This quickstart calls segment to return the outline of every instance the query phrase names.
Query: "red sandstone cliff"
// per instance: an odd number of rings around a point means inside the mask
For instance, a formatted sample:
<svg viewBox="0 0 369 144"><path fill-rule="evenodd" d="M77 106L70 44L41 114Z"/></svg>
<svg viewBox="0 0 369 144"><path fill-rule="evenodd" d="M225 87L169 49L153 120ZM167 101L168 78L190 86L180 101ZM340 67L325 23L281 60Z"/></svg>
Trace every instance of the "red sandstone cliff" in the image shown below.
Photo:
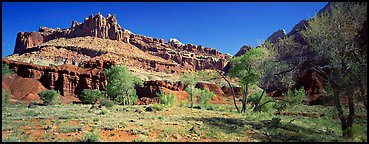
<svg viewBox="0 0 369 144"><path fill-rule="evenodd" d="M85 18L83 23L73 21L71 27L66 29L53 29L45 27L40 27L38 32L21 32L17 35L14 53L20 55L37 51L40 45L49 41L62 38L75 38L88 36L97 38L114 40L126 43L123 49L126 47L135 47L149 54L175 63L183 67L182 69L193 69L197 70L210 69L216 68L221 70L227 65L226 55L213 48L209 48L199 45L175 43L171 38L167 43L162 39L134 34L120 26L117 22L116 16L109 15L105 18L100 13L94 16L92 15L87 18ZM104 48L94 53L105 51L99 55L91 54L91 52L83 53L86 49L81 52L78 51L80 57L87 57L85 56L94 57L102 57L111 51L106 48L107 43ZM66 49L68 51L78 50L77 48L62 46L48 45L48 46ZM149 65L154 65L158 62L150 62ZM121 63L122 60L117 59L117 63ZM133 55L131 59L139 55ZM165 69L163 70L167 71L170 69ZM84 48L82 45L80 48ZM28 49L34 49L32 50L26 50ZM178 71L178 68L174 69Z"/></svg>

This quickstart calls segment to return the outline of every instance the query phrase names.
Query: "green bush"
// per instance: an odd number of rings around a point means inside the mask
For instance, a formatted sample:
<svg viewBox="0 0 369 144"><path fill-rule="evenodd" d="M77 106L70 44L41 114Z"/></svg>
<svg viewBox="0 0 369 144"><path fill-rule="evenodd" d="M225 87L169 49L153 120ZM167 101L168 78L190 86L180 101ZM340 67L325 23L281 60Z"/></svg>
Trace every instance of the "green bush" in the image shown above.
<svg viewBox="0 0 369 144"><path fill-rule="evenodd" d="M85 132L85 133L82 139L80 139L80 142L99 142L100 140L100 135L99 135L94 132Z"/></svg>
<svg viewBox="0 0 369 144"><path fill-rule="evenodd" d="M26 111L25 110L24 115L30 117L35 117L40 115L40 113L36 111L31 109L31 110Z"/></svg>
<svg viewBox="0 0 369 144"><path fill-rule="evenodd" d="M100 105L102 106L106 106L104 107L110 108L114 106L114 102L111 100L105 98L101 98L100 101Z"/></svg>
<svg viewBox="0 0 369 144"><path fill-rule="evenodd" d="M201 90L201 89L197 92L199 92L198 102L200 107L206 108L208 106L208 102L216 95L208 89Z"/></svg>
<svg viewBox="0 0 369 144"><path fill-rule="evenodd" d="M289 106L300 104L301 104L306 95L305 92L304 88L303 87L298 90L288 90L288 92L286 94L285 100L288 102Z"/></svg>
<svg viewBox="0 0 369 144"><path fill-rule="evenodd" d="M45 90L47 91L42 91L38 94L43 102L44 102L44 105L52 105L60 103L60 98L59 100L60 95L58 91L52 90Z"/></svg>
<svg viewBox="0 0 369 144"><path fill-rule="evenodd" d="M254 93L249 95L248 99L248 103L252 104L254 107L255 108L257 104L258 106L257 111L267 112L271 111L275 108L276 104L275 103L270 96L268 96L264 93L263 97L260 99L261 94L262 96L262 91L258 91L260 92Z"/></svg>
<svg viewBox="0 0 369 144"><path fill-rule="evenodd" d="M180 104L180 107L187 107L188 106L187 102L188 103L186 100L182 100Z"/></svg>
<svg viewBox="0 0 369 144"><path fill-rule="evenodd" d="M284 102L276 102L272 104L274 105L272 106L274 110L275 109L278 111L282 111L286 109L287 107L286 103Z"/></svg>
<svg viewBox="0 0 369 144"><path fill-rule="evenodd" d="M67 133L74 132L82 131L81 127L77 126L64 126L60 127L60 128L59 132L63 133Z"/></svg>
<svg viewBox="0 0 369 144"><path fill-rule="evenodd" d="M100 98L104 96L104 92L97 89L89 90L91 89L83 89L82 93L78 97L81 102L85 104L93 104L97 102Z"/></svg>
<svg viewBox="0 0 369 144"><path fill-rule="evenodd" d="M101 109L100 113L98 114L103 115L104 115L108 113L109 112L106 108L102 108L104 109Z"/></svg>
<svg viewBox="0 0 369 144"><path fill-rule="evenodd" d="M4 107L8 106L10 98L11 98L10 94L8 94L3 88L2 91L2 107Z"/></svg>
<svg viewBox="0 0 369 144"><path fill-rule="evenodd" d="M152 108L158 111L160 111L164 109L164 106L161 104L154 104L153 103Z"/></svg>
<svg viewBox="0 0 369 144"><path fill-rule="evenodd" d="M13 74L14 73L12 69L9 69L8 65L4 63L2 65L2 75Z"/></svg>
<svg viewBox="0 0 369 144"><path fill-rule="evenodd" d="M273 107L275 102L271 102L267 103L265 105L261 106L260 111L265 112L269 112L273 110Z"/></svg>
<svg viewBox="0 0 369 144"><path fill-rule="evenodd" d="M161 91L158 93L156 94L158 95L160 99L160 103L166 105L173 105L175 102L175 97L173 93L166 94Z"/></svg>
<svg viewBox="0 0 369 144"><path fill-rule="evenodd" d="M209 105L205 108L208 110L219 111L223 111L221 112L227 111L227 107L224 105Z"/></svg>
<svg viewBox="0 0 369 144"><path fill-rule="evenodd" d="M143 81L132 75L130 71L125 67L125 66L122 65L118 66L113 66L110 68L103 71L106 75L108 82L107 89L108 98L123 105L133 105L137 98L135 86L141 86L143 85Z"/></svg>
<svg viewBox="0 0 369 144"><path fill-rule="evenodd" d="M138 98L137 94L134 94L130 97L129 98L132 105L133 105L137 102Z"/></svg>

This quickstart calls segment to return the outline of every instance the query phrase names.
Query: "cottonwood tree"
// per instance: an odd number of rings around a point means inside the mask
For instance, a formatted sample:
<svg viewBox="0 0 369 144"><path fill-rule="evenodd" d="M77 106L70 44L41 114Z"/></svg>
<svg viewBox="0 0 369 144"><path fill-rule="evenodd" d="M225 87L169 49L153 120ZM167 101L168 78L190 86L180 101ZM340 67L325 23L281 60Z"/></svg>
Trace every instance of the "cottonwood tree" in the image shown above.
<svg viewBox="0 0 369 144"><path fill-rule="evenodd" d="M185 83L186 84L187 84L186 90L189 94L190 98L190 107L193 108L193 97L194 97L193 95L194 91L193 93L195 86L195 84L199 81L200 77L198 73L194 71L185 71L181 77L180 78L181 82Z"/></svg>
<svg viewBox="0 0 369 144"><path fill-rule="evenodd" d="M264 76L266 75L270 75L270 67L272 63L268 63L275 57L271 51L263 47L258 47L260 48L253 48L245 53L244 55L230 59L231 67L231 68L228 72L228 76L233 77L237 77L242 88L243 88L242 107L240 112L245 114L248 95L249 90L248 92L249 87L251 84L255 84L262 88L264 90L265 90L264 86L262 86ZM264 91L261 96L262 97L264 93Z"/></svg>
<svg viewBox="0 0 369 144"><path fill-rule="evenodd" d="M130 105L134 104L137 99L136 91L135 89L135 85L139 85L142 86L143 84L142 80L139 79L133 76L126 67L122 66L112 66L111 68L104 70L104 72L107 78L108 82L107 87L107 91L108 97L112 100L120 103L123 105Z"/></svg>
<svg viewBox="0 0 369 144"><path fill-rule="evenodd" d="M357 39L359 30L361 30L366 19L367 6L367 2L356 3L349 3L338 2L333 4L332 2L330 11L318 15L308 23L307 29L302 34L307 43L313 48L318 55L314 58L318 60L324 59L328 60L328 64L324 66L316 66L315 69L324 73L327 78L327 84L326 88L330 90L334 97L335 106L337 110L341 123L343 135L345 137L352 137L353 134L351 129L354 120L355 110L354 95L357 94L356 88L362 89L362 93L367 93L362 86L366 85L367 66L366 55L367 48L362 49L358 44ZM349 112L347 116L344 115L344 110L340 101L341 96L347 96L349 109Z"/></svg>
<svg viewBox="0 0 369 144"><path fill-rule="evenodd" d="M186 71L181 75L180 80L182 82L186 84L187 86L185 90L189 95L190 103L190 107L193 108L194 103L195 99L194 101L197 91L195 88L196 85L199 81L204 80L208 80L215 79L214 73L210 72L207 72L203 70L198 72L194 71Z"/></svg>

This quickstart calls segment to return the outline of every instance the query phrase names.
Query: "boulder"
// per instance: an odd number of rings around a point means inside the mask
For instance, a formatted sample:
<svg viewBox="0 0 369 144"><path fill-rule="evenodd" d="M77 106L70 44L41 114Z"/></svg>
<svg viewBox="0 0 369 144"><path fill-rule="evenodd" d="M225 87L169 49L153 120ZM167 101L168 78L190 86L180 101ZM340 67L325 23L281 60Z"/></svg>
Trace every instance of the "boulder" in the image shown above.
<svg viewBox="0 0 369 144"><path fill-rule="evenodd" d="M156 110L150 106L149 106L144 110L147 112L155 112Z"/></svg>
<svg viewBox="0 0 369 144"><path fill-rule="evenodd" d="M36 108L37 107L37 103L33 102L31 102L30 104L29 102L28 108Z"/></svg>

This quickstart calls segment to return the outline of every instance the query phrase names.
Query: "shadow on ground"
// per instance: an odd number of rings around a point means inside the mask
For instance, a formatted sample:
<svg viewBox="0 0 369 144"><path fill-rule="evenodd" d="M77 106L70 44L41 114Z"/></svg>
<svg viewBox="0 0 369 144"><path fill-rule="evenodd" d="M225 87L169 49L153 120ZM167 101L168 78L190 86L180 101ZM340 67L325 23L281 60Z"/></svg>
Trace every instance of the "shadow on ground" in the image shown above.
<svg viewBox="0 0 369 144"><path fill-rule="evenodd" d="M210 127L215 127L219 129L224 133L229 134L246 134L246 131L253 131L247 135L249 135L254 139L264 142L285 142L289 141L300 142L306 142L329 141L338 141L337 138L338 137L336 133L332 131L314 129L312 128L308 128L294 124L291 122L281 122L279 118L274 118L270 120L253 121L249 121L242 119L231 118L215 117L205 118L187 117L183 120L190 121L202 121L206 125Z"/></svg>

